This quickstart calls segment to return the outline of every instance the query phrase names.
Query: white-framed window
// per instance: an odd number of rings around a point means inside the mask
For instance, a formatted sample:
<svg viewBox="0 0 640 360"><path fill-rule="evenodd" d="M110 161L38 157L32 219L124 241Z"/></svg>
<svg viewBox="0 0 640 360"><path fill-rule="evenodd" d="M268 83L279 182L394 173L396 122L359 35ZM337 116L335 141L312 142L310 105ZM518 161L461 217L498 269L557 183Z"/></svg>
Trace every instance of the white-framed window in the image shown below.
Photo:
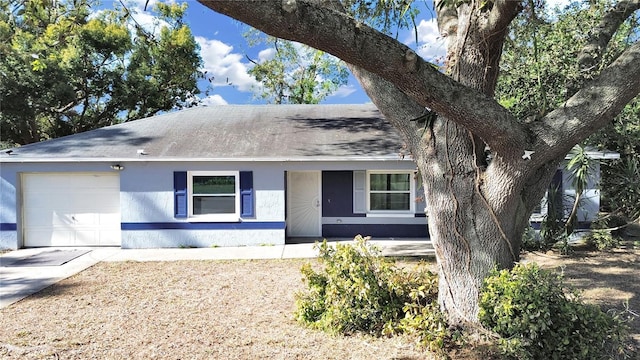
<svg viewBox="0 0 640 360"><path fill-rule="evenodd" d="M226 172L218 171L194 171L188 172L187 181L187 185L189 201L189 218L211 221L238 221L240 217L240 186L239 171L233 171Z"/></svg>
<svg viewBox="0 0 640 360"><path fill-rule="evenodd" d="M415 201L416 195L414 173L413 171L368 171L366 178L366 188L367 212L373 214L379 213L384 214L413 214L415 210Z"/></svg>

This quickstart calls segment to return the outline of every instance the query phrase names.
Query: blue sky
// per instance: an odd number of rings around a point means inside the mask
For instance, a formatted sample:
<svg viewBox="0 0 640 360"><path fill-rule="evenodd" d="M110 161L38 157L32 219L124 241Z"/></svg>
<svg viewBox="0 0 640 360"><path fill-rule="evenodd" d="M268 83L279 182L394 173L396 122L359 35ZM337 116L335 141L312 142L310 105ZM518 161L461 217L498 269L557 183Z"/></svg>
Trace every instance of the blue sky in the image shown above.
<svg viewBox="0 0 640 360"><path fill-rule="evenodd" d="M248 29L246 25L211 10L194 0L187 0L188 8L185 20L190 27L200 47L201 56L203 60L203 70L207 70L207 75L213 77L213 82L201 81L201 90L209 89L208 98L203 96L203 103L209 105L263 103L265 101L256 99L252 90L258 84L247 72L252 64L246 57L247 55L253 59L263 59L271 53L267 47L257 48L249 48L242 34ZM436 23L430 19L433 12L424 9L418 22L418 43L412 30L400 34L399 39L416 50L418 54L431 61L444 55L445 48L443 39L438 35ZM351 104L366 103L370 101L352 76L347 84L323 102L336 104L343 103ZM145 0L124 1L131 11L137 13L134 18L143 25L152 22L150 13L144 11ZM103 0L103 6L110 7L109 1ZM156 0L150 0L148 6L152 6Z"/></svg>
<svg viewBox="0 0 640 360"><path fill-rule="evenodd" d="M203 60L203 68L214 80L201 82L200 87L203 91L208 88L209 93L207 97L203 96L202 103L207 105L265 103L256 99L252 90L258 84L247 72L253 64L246 57L247 55L253 59L265 59L270 52L268 48L249 48L242 34L248 29L246 25L210 10L194 0L181 1L174 0L179 3L187 2L188 6L186 22L190 27L200 47L201 56ZM433 1L426 0L417 2L422 8L417 22L418 42L413 31L406 31L399 34L398 39L414 49L427 61L436 62L445 55L445 40L439 36L432 10L425 7ZM337 104L342 103L351 104L366 103L370 101L352 76L347 84L323 102ZM144 11L146 0L123 0L129 9L136 14L135 19L142 24L152 23L151 13ZM571 0L548 0L549 5L565 5ZM149 8L157 1L175 1L173 0L149 0ZM103 6L109 6L109 0L104 0Z"/></svg>

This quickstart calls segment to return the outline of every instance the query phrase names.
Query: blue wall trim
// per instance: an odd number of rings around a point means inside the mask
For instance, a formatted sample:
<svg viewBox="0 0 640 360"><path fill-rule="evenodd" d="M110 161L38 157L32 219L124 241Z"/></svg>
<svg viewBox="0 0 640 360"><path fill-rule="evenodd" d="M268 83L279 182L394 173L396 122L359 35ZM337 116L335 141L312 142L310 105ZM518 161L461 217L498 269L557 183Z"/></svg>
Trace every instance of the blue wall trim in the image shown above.
<svg viewBox="0 0 640 360"><path fill-rule="evenodd" d="M201 222L152 222L148 223L121 223L121 230L168 230L172 229L187 230L274 230L285 229L285 222L245 222L223 223Z"/></svg>
<svg viewBox="0 0 640 360"><path fill-rule="evenodd" d="M322 226L322 236L329 237L353 237L358 234L365 236L380 237L428 237L429 235L426 223L418 225L402 224L363 224L359 225L355 224L331 224Z"/></svg>
<svg viewBox="0 0 640 360"><path fill-rule="evenodd" d="M17 224L15 223L0 223L0 231L16 231L17 229Z"/></svg>

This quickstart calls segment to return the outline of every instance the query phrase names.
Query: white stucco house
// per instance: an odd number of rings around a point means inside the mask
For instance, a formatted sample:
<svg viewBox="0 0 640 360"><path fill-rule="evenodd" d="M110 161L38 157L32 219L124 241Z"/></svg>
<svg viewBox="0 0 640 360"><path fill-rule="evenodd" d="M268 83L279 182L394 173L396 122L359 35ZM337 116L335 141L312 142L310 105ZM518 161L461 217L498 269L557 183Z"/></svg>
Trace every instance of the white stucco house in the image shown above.
<svg viewBox="0 0 640 360"><path fill-rule="evenodd" d="M412 158L399 156L403 142L373 105L230 105L210 107L199 107L152 117L0 152L0 248L63 246L116 246L124 248L196 247L279 244L298 238L350 238L357 234L388 238L429 238L424 203L419 200L421 189ZM589 222L599 209L599 193L594 184L586 197L586 205L581 208L580 220ZM564 193L571 195L570 180L559 170L555 183L561 185ZM592 157L600 159L615 158L615 153L592 152ZM543 205L532 221L539 221L545 210Z"/></svg>

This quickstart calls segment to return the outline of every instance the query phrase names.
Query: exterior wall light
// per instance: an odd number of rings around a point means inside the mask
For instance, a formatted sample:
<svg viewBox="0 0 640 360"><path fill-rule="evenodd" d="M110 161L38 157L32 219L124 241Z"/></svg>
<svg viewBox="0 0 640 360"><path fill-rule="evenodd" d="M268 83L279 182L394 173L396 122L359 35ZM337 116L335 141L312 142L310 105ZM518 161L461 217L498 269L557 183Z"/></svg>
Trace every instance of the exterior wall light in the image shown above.
<svg viewBox="0 0 640 360"><path fill-rule="evenodd" d="M119 164L115 164L110 166L110 168L113 170L120 171L124 170L124 166L123 166Z"/></svg>

